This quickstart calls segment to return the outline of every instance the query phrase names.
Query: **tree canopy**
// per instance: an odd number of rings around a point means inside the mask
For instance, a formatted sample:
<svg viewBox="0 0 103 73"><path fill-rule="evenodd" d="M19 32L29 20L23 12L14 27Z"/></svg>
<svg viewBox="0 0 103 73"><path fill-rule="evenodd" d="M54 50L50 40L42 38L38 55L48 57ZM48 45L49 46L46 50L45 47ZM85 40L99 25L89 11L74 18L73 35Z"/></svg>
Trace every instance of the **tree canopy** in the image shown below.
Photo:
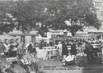
<svg viewBox="0 0 103 73"><path fill-rule="evenodd" d="M97 18L95 11L95 9L92 3L92 0L36 0L24 1L20 0L18 1L13 3L6 8L7 11L3 11L6 13L7 12L12 14L17 20L19 24L18 25L18 29L21 29L21 26L23 31L28 30L29 32L32 28L35 29L36 29L41 32L39 33L47 32L49 28L56 29L54 30L61 29L67 29L73 33L73 35L76 31L81 30L82 26L76 25L70 26L72 27L65 25L64 21L69 19L70 17L73 21L77 22L77 20L81 20L79 21L86 25L87 26L93 26L97 28L101 27L100 26L100 24ZM37 25L35 24L39 22L41 22L41 26L39 25ZM5 7L4 8L5 10ZM75 29L76 28L78 29Z"/></svg>

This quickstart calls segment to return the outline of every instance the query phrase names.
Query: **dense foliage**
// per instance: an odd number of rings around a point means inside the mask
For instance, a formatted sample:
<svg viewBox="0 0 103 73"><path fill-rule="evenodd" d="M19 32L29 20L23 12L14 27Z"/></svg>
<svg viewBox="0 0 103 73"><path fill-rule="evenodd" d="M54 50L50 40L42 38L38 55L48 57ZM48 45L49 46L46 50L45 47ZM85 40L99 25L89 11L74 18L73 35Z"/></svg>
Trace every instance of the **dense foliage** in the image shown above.
<svg viewBox="0 0 103 73"><path fill-rule="evenodd" d="M59 29L68 29L74 36L77 31L82 29L84 25L85 26L93 26L97 28L101 27L100 26L100 24L98 20L95 12L95 8L93 7L92 0L41 0L43 1L39 0L25 1L20 0L18 1L13 3L6 8L7 11L4 11L5 13L8 12L11 14L12 14L13 17L17 19L18 23L17 27L20 31L21 28L23 32L28 31L32 30L30 29L35 29L39 31L41 35L42 34L43 36L43 33L47 32L49 28L56 30ZM76 24L78 20L83 24L84 24L83 26L79 25L75 25L67 26L64 22L65 20L69 20L71 18ZM6 28L12 27L13 26L12 22L11 25L8 27L7 25ZM38 25L36 24L40 22L40 23L42 24ZM0 28L2 28L2 24L1 23ZM5 7L4 8L5 10Z"/></svg>

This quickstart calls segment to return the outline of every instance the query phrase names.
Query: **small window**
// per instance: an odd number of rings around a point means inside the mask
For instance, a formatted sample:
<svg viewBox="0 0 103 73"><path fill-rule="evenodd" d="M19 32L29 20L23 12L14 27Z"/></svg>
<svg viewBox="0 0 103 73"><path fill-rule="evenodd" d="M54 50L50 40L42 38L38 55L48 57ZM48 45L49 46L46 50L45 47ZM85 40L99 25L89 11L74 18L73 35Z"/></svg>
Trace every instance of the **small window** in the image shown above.
<svg viewBox="0 0 103 73"><path fill-rule="evenodd" d="M101 7L103 4L103 3L99 2L95 2L95 7Z"/></svg>

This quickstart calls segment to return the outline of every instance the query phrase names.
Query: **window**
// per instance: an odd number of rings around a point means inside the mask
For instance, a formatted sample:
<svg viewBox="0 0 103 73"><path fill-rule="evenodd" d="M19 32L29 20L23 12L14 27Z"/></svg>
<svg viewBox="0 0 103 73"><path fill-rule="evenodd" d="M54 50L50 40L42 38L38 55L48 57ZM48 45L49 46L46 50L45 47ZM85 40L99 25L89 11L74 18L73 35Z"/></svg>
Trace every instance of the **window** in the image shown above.
<svg viewBox="0 0 103 73"><path fill-rule="evenodd" d="M103 18L103 11L101 11L101 15Z"/></svg>
<svg viewBox="0 0 103 73"><path fill-rule="evenodd" d="M101 7L103 4L103 3L99 2L95 2L95 7L98 8L96 7Z"/></svg>

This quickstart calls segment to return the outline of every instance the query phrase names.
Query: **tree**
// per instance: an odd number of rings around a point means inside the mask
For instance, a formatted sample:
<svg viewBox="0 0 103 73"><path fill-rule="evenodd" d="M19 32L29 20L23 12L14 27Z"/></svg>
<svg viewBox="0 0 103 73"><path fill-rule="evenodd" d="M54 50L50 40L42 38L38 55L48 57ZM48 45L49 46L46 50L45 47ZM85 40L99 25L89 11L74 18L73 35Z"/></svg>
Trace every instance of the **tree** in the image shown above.
<svg viewBox="0 0 103 73"><path fill-rule="evenodd" d="M8 33L9 32L13 30L15 26L15 21L13 19L6 15L1 15L1 21L0 22L1 22L0 26L0 30L1 34L4 32Z"/></svg>
<svg viewBox="0 0 103 73"><path fill-rule="evenodd" d="M52 4L51 8L48 9L48 12L51 12L51 10L53 15L51 16L53 19L52 18L52 22L50 18L49 22L50 20L52 24L53 22L54 26L52 26L57 28L55 29L59 28L60 29L59 27L61 27L61 29L64 29L64 28L70 30L68 31L72 31L71 32L74 36L75 34L78 30L82 30L83 28L83 26L89 26L93 26L99 29L100 25L101 25L98 19L97 20L97 16L95 12L95 8L94 8L92 0L70 0L66 1L68 0L65 0L61 1L63 0L58 0L58 1L54 3L50 3ZM72 27L72 25L69 27L65 25L64 24L64 20L68 20L70 17L73 21L77 22L79 19L81 23L85 25L81 26L82 25L73 25ZM64 26L66 27L63 27Z"/></svg>
<svg viewBox="0 0 103 73"><path fill-rule="evenodd" d="M84 27L80 25L81 26L74 25L70 27L69 27L66 25L65 25L64 21L69 19L70 17L73 21L77 22L77 20L81 20L79 21L81 22L86 26L94 26L98 28L99 28L100 25L96 15L95 12L95 8L93 7L92 0L44 0L40 1L42 0L38 0L24 1L20 0L15 3L12 3L8 9L9 13L11 13L17 20L19 24L18 25L18 29L21 29L22 26L22 30L25 34L25 31L30 31L32 28L37 30L41 32L39 33L44 33L48 31L49 28L57 30L58 29L67 29L73 33L73 35L79 30L80 30ZM39 26L35 24L37 23L40 22L42 23L41 27L37 27Z"/></svg>
<svg viewBox="0 0 103 73"><path fill-rule="evenodd" d="M11 2L7 2L9 3L4 2L0 2L0 34L2 34L4 32L8 33L9 32L13 30L15 26L16 19L13 17L11 13L8 13L8 9L9 9L11 5L9 5L13 3Z"/></svg>
<svg viewBox="0 0 103 73"><path fill-rule="evenodd" d="M21 1L16 2L16 4L12 6L11 10L10 11L11 14L16 18L17 18L18 23L19 21L18 27L19 31L21 28L24 34L26 30L27 31L30 31L33 27L33 29L37 29L39 32L39 29L44 28L42 25L42 27L38 27L36 24L36 23L41 22L43 23L43 21L46 17L46 15L44 15L42 10L42 6L40 5L39 4L37 0L33 1L26 1L28 2L23 1L19 0Z"/></svg>

